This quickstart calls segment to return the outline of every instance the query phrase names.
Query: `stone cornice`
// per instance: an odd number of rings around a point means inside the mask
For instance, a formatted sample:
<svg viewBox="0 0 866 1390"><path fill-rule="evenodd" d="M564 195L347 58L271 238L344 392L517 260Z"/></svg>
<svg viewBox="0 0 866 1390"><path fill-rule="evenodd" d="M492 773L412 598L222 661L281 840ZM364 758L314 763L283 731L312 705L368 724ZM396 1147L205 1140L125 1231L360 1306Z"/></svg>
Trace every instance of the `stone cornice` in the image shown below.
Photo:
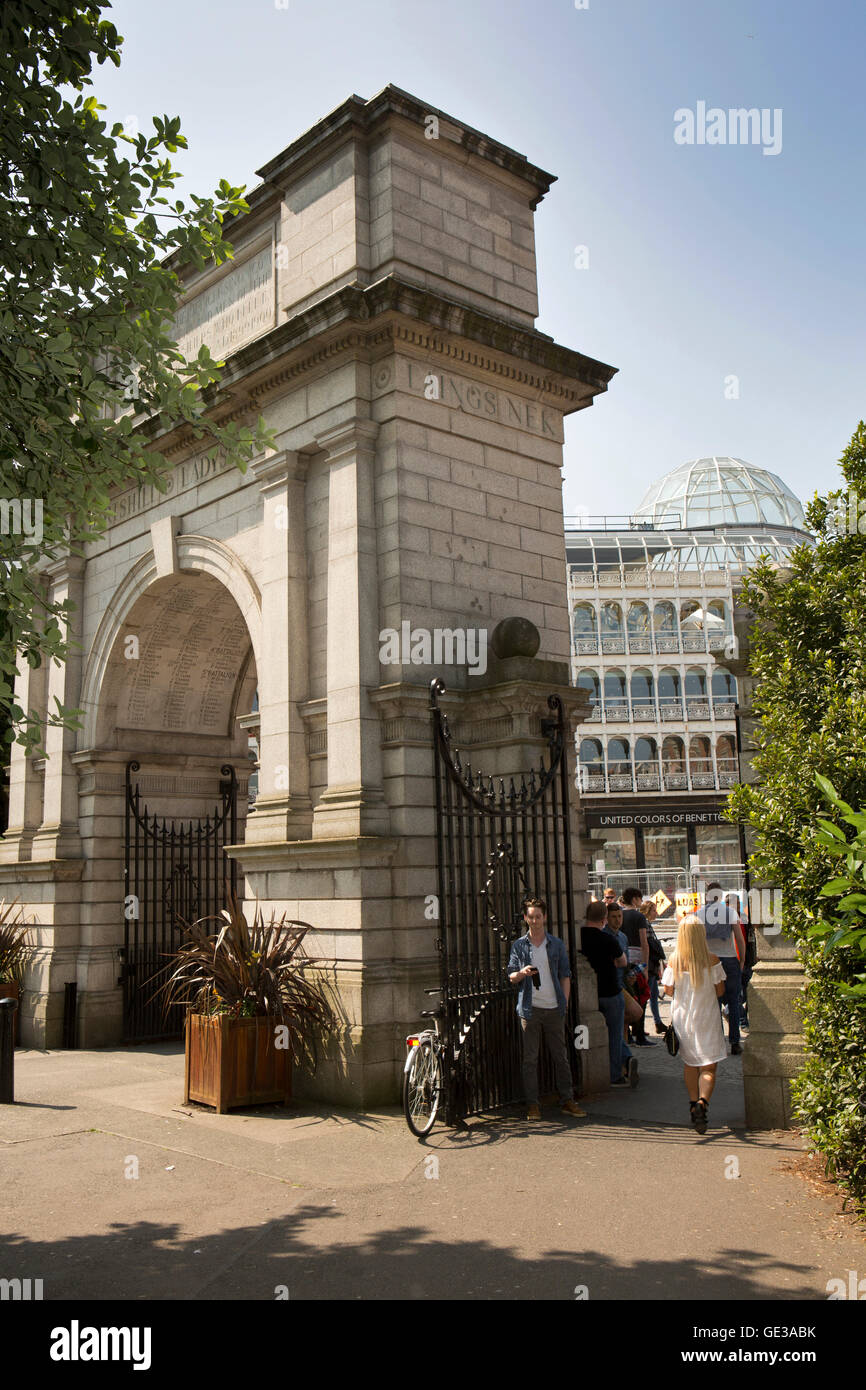
<svg viewBox="0 0 866 1390"><path fill-rule="evenodd" d="M284 393L286 387L346 354L372 361L402 346L498 377L504 386L523 387L566 415L590 404L595 396L604 392L617 369L558 344L547 335L519 326L390 274L367 288L356 283L342 287L227 358L220 387L211 389L214 416L222 421L254 418L270 398ZM188 452L196 443L192 431L181 425L161 441L160 450L168 458ZM146 421L138 428L155 438L159 430L158 421Z"/></svg>
<svg viewBox="0 0 866 1390"><path fill-rule="evenodd" d="M447 129L450 138L442 137L442 145L447 150L451 146L484 159L534 188L536 192L530 204L535 208L557 177L532 164L521 154L436 108L425 104L404 90L390 84L368 101L354 94L256 172L264 183L287 189L313 164L318 163L335 144L343 143L353 134L366 140L382 123L395 116L416 125L423 134L426 123L432 115Z"/></svg>

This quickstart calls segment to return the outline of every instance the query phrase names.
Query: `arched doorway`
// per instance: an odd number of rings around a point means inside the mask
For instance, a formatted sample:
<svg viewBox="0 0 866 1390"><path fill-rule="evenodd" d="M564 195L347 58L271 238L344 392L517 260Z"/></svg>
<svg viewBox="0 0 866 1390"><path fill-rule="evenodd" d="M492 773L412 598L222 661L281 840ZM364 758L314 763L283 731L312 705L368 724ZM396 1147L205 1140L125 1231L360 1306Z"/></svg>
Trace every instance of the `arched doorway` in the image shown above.
<svg viewBox="0 0 866 1390"><path fill-rule="evenodd" d="M120 1031L125 1042L178 1035L180 1017L163 1012L153 980L182 939L182 921L219 913L229 883L242 898L242 886L223 847L243 840L254 743L258 731L257 670L250 631L237 601L223 580L203 570L187 570L152 579L131 596L103 649L102 667L90 712L87 766L100 769L95 783L113 787L123 779L123 795L96 803L91 844L92 915L112 939L120 959Z"/></svg>

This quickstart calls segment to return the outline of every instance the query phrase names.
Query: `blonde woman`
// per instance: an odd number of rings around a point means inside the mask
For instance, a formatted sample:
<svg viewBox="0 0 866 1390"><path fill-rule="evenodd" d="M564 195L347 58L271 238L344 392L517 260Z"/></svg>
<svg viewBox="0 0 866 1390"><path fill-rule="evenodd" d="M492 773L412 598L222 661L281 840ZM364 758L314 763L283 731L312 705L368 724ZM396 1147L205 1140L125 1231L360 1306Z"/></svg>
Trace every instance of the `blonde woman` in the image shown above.
<svg viewBox="0 0 866 1390"><path fill-rule="evenodd" d="M695 914L684 916L679 926L675 950L661 979L666 995L673 998L671 1022L679 1040L679 1054L684 1064L684 1079L690 1102L691 1122L697 1132L704 1135L707 1128L708 1104L714 1088L718 1062L728 1055L717 999L725 992L725 972L719 958L708 950L705 926Z"/></svg>

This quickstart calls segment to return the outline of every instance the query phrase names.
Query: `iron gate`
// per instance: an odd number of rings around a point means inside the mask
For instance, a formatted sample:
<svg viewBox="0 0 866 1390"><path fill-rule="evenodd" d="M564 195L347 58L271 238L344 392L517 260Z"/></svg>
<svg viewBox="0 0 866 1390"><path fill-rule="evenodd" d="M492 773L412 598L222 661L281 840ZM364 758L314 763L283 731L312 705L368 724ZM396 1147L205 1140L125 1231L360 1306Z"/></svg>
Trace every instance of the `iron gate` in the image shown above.
<svg viewBox="0 0 866 1390"><path fill-rule="evenodd" d="M224 847L237 841L237 777L230 765L221 766L220 803L206 818L177 823L142 810L139 786L131 778L141 767L135 760L126 766L125 854L124 867L125 924L122 973L124 1041L135 1041L182 1036L185 1008L177 1004L164 1011L161 998L155 997L169 957L181 942L184 923L217 913L225 905L227 880L233 894L237 892L237 866L233 859L226 868Z"/></svg>
<svg viewBox="0 0 866 1390"><path fill-rule="evenodd" d="M547 930L565 941L574 976L579 940L576 929L569 823L570 782L566 756L567 738L562 705L557 695L547 697L551 716L541 722L548 746L537 770L506 779L489 777L463 763L438 702L446 687L438 678L430 686L434 745L441 970L441 1024L446 1046L445 1109L447 1122L454 1124L464 1116L493 1110L523 1100L520 1025L516 1012L517 992L506 975L511 942L525 931L522 902L527 895L543 898L548 905ZM578 1021L576 988L571 989L567 1019L567 1036L573 1039ZM545 1051L542 1062L541 1095L554 1088L551 1062ZM568 1047L576 1090L581 1084L580 1053L574 1046Z"/></svg>

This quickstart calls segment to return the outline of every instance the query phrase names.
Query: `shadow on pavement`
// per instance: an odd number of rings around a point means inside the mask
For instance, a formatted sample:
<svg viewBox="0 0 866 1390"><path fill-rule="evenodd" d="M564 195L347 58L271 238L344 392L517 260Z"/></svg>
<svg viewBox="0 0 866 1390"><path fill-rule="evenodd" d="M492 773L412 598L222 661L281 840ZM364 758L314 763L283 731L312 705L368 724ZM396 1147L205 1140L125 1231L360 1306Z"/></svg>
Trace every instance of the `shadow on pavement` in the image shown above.
<svg viewBox="0 0 866 1390"><path fill-rule="evenodd" d="M196 1238L184 1237L178 1225L147 1222L116 1225L110 1233L42 1243L15 1234L0 1237L0 1267L5 1277L43 1278L45 1299L198 1300L273 1300L282 1287L290 1300L517 1299L692 1299L714 1301L817 1298L808 1267L776 1260L765 1254L731 1248L667 1260L663 1256L626 1262L594 1249L547 1249L540 1258L525 1258L517 1248L483 1239L436 1238L423 1225L403 1225L356 1240L340 1239L341 1213L326 1205L307 1204L276 1220ZM773 1290L773 1273L787 1281Z"/></svg>

